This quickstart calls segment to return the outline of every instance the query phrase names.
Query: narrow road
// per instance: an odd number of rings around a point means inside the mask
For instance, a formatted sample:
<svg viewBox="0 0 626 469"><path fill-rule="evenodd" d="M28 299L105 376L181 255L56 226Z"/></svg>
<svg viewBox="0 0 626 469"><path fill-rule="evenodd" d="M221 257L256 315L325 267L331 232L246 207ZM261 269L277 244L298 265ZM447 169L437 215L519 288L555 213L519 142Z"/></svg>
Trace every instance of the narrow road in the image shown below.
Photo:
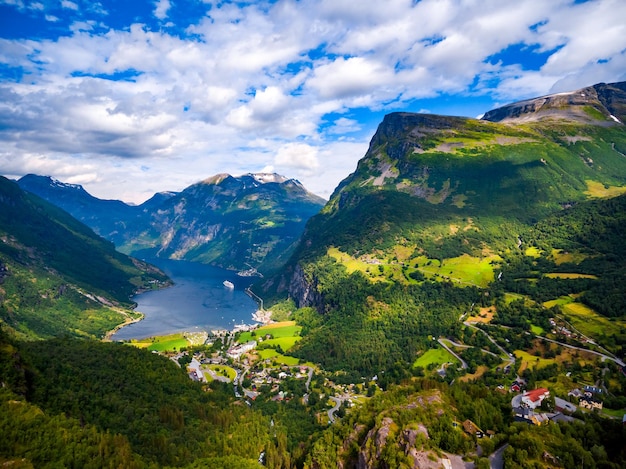
<svg viewBox="0 0 626 469"><path fill-rule="evenodd" d="M329 409L327 413L328 413L329 420L331 424L335 422L335 417L334 415L341 405L342 401L342 399L333 396L328 398L334 402L335 402L335 406L333 408Z"/></svg>
<svg viewBox="0 0 626 469"><path fill-rule="evenodd" d="M307 381L305 383L307 395L309 393L309 389L312 378L313 372L313 368L309 368Z"/></svg>
<svg viewBox="0 0 626 469"><path fill-rule="evenodd" d="M610 360L614 362L623 367L626 366L624 362L617 358L595 351L584 348L571 345L551 339L542 336L536 335L537 338L569 348L586 352L600 356L606 360Z"/></svg>
<svg viewBox="0 0 626 469"><path fill-rule="evenodd" d="M503 454L506 449L509 446L508 443L497 449L497 450L489 456L490 468L493 469L503 469L504 465Z"/></svg>
<svg viewBox="0 0 626 469"><path fill-rule="evenodd" d="M439 344L457 359L461 362L461 365L463 369L467 369L468 367L466 362L446 345L441 338L439 339L438 340Z"/></svg>
<svg viewBox="0 0 626 469"><path fill-rule="evenodd" d="M502 353L502 354L508 358L509 366L513 367L515 362L515 358L512 354L508 352L493 339L488 333L481 329L473 325L466 321L466 322L462 323L466 326L479 331L483 333Z"/></svg>

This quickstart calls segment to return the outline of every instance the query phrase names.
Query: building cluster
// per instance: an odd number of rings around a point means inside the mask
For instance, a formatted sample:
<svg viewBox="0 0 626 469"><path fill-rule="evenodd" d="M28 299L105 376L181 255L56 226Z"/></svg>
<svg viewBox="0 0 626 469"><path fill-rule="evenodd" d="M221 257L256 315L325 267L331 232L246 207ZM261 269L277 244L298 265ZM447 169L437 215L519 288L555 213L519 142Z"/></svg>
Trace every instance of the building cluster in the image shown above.
<svg viewBox="0 0 626 469"><path fill-rule="evenodd" d="M584 386L582 390L578 389L574 389L567 394L570 396L572 396L578 399L578 405L583 408L591 410L602 410L603 406L603 403L600 397L602 394L602 389L594 386Z"/></svg>
<svg viewBox="0 0 626 469"><path fill-rule="evenodd" d="M239 359L242 355L251 351L255 349L257 345L257 341L253 340L242 344L236 345L228 349L226 353L229 358L235 359Z"/></svg>

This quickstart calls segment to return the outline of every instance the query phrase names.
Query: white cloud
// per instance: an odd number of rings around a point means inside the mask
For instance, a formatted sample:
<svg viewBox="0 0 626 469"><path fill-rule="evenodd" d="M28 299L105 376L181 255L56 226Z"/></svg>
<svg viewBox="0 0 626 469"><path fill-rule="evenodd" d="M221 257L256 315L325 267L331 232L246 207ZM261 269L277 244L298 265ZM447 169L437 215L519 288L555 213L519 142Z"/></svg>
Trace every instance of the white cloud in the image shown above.
<svg viewBox="0 0 626 469"><path fill-rule="evenodd" d="M333 121L333 125L329 128L328 133L332 134L343 135L348 133L355 132L361 130L361 126L357 120L342 117Z"/></svg>
<svg viewBox="0 0 626 469"><path fill-rule="evenodd" d="M157 0L155 5L154 16L161 20L167 18L169 9L170 9L171 5L169 0Z"/></svg>
<svg viewBox="0 0 626 469"><path fill-rule="evenodd" d="M62 0L61 2L61 6L66 9L74 10L78 10L78 5L75 3L69 0Z"/></svg>
<svg viewBox="0 0 626 469"><path fill-rule="evenodd" d="M0 39L0 61L21 72L17 79L0 81L0 140L4 153L0 160L1 171L49 173L62 180L86 181L95 194L138 200L152 190L181 189L186 185L218 172L245 173L271 167L289 177L297 177L309 188L327 197L341 179L349 174L366 151L375 123L357 119L368 110L383 111L434 106L412 101L441 94L489 94L503 102L596 83L626 79L626 1L598 0L575 5L569 0L487 0L479 2L471 0L363 0L356 5L352 0L314 0L234 3L214 2L207 6L208 15L186 28L190 38L161 31L162 25L133 24L119 29L104 28L101 22L106 7L92 2L76 21L75 2L63 0L61 4L75 21L67 25L71 34L52 40ZM510 57L497 61L490 59L514 44L532 46L539 52L554 51L545 64L529 70ZM170 0L151 1L152 14L160 20L176 21ZM43 3L16 3L34 15L47 13ZM156 187L165 180L171 187ZM348 140L357 134L360 141Z"/></svg>
<svg viewBox="0 0 626 469"><path fill-rule="evenodd" d="M318 151L316 148L304 143L288 143L279 148L274 161L277 167L295 168L308 171L316 170L319 166L319 163L317 155Z"/></svg>

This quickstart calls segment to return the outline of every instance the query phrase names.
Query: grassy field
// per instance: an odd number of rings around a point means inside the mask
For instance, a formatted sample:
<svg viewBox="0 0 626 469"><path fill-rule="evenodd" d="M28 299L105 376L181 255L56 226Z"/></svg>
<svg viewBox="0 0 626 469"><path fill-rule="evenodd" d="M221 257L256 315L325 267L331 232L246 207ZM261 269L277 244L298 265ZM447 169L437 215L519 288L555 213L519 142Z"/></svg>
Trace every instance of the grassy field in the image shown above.
<svg viewBox="0 0 626 469"><path fill-rule="evenodd" d="M580 278L597 279L598 277L594 275L589 274L569 273L549 273L544 275L546 276L544 277L551 278L574 279Z"/></svg>
<svg viewBox="0 0 626 469"><path fill-rule="evenodd" d="M543 306L548 309L553 307L557 305L562 306L566 305L574 301L574 298L567 296L563 296L553 300L547 301L543 303Z"/></svg>
<svg viewBox="0 0 626 469"><path fill-rule="evenodd" d="M583 304L574 302L570 302L561 306L565 319L584 335L596 339L603 335L607 336L623 334L623 331L626 330L626 321L622 320L611 320L595 312L595 311Z"/></svg>
<svg viewBox="0 0 626 469"><path fill-rule="evenodd" d="M189 343L182 333L173 334L164 336L159 336L151 337L139 340L135 339L130 340L130 344L139 348L146 348L151 351L156 351L160 352L169 351L179 351L181 348L189 346Z"/></svg>
<svg viewBox="0 0 626 469"><path fill-rule="evenodd" d="M626 193L626 187L612 186L606 186L600 182L588 180L587 183L587 191L584 192L588 197L593 198L606 198L615 197L620 195Z"/></svg>
<svg viewBox="0 0 626 469"><path fill-rule="evenodd" d="M295 366L299 364L299 359L294 357L287 356L280 354L274 349L264 349L256 352L261 360L270 359L278 364L282 364L290 366Z"/></svg>
<svg viewBox="0 0 626 469"><path fill-rule="evenodd" d="M443 365L441 364L452 362L452 363L457 362L457 359L450 354L449 352L442 348L437 348L435 349L430 349L425 352L420 356L419 356L413 364L414 367L420 367L427 368L429 364Z"/></svg>
<svg viewBox="0 0 626 469"><path fill-rule="evenodd" d="M251 340L255 340L256 338L265 336L266 334L270 334L273 336L273 340L280 339L296 338L299 339L299 335L302 328L296 325L295 321L284 321L263 326L256 329L253 337L252 331L242 332L238 338L239 343L245 343Z"/></svg>
<svg viewBox="0 0 626 469"><path fill-rule="evenodd" d="M588 257L588 255L575 251L566 251L554 249L552 251L552 256L556 264L560 265L564 263L573 263L578 264L584 260Z"/></svg>
<svg viewBox="0 0 626 469"><path fill-rule="evenodd" d="M520 350L516 350L513 352L519 365L518 373L521 374L525 369L537 367L538 370L552 364L556 363L556 359L547 359L535 356L525 351Z"/></svg>
<svg viewBox="0 0 626 469"><path fill-rule="evenodd" d="M533 247L528 247L525 251L525 255L531 257L537 258L541 257L542 253L543 252L536 247L532 246Z"/></svg>
<svg viewBox="0 0 626 469"><path fill-rule="evenodd" d="M466 254L458 257L443 260L442 264L437 268L433 261L430 266L427 265L419 268L423 273L432 275L437 274L443 278L448 278L454 282L473 285L481 287L485 287L494 280L493 263L501 261L500 257L496 255L481 258L473 257Z"/></svg>
<svg viewBox="0 0 626 469"><path fill-rule="evenodd" d="M280 346L283 351L287 351L293 347L301 338L298 336L294 337L284 337L265 340L261 343L274 347Z"/></svg>
<svg viewBox="0 0 626 469"><path fill-rule="evenodd" d="M542 327L532 324L531 325L531 329L532 333L536 335L540 335L543 334L544 330Z"/></svg>
<svg viewBox="0 0 626 469"><path fill-rule="evenodd" d="M235 379L236 375L236 370L228 366L222 365L207 365L206 368L212 370L219 375L228 377L231 382ZM204 373L208 380L211 380L211 375L207 373Z"/></svg>
<svg viewBox="0 0 626 469"><path fill-rule="evenodd" d="M505 303L508 304L514 301L523 299L527 299L529 297L520 294L514 293L505 293L504 295Z"/></svg>
<svg viewBox="0 0 626 469"><path fill-rule="evenodd" d="M335 248L329 248L327 254L345 267L349 274L358 271L369 277L373 281L381 281L392 280L406 283L411 281L405 277L405 272L408 276L413 271L418 270L430 278L447 279L461 284L485 287L494 280L493 262L498 262L502 259L496 255L479 258L470 256L466 254L458 257L446 259L441 263L435 259L430 259L424 256L410 259L411 267L406 266L409 256L413 251L413 247L401 246L395 246L393 255L394 259L383 258L377 259L371 258L355 258Z"/></svg>
<svg viewBox="0 0 626 469"><path fill-rule="evenodd" d="M476 372L472 374L467 374L459 378L459 380L465 382L476 379L483 375L485 372L489 370L489 369L486 365L481 365L476 368Z"/></svg>

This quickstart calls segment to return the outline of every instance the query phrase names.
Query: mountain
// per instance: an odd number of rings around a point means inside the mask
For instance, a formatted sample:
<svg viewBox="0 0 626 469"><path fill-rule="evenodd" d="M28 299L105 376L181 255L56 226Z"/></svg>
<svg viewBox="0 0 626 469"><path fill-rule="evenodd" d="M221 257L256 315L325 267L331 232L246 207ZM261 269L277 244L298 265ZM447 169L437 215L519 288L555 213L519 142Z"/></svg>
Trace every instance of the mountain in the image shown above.
<svg viewBox="0 0 626 469"><path fill-rule="evenodd" d="M151 213L149 225L131 228L124 243L119 246L120 250L140 256L156 256L214 264L227 268L242 269L253 267L262 269L287 257L300 235L308 218L317 213L323 204L323 200L307 191L298 181L273 174L250 174L239 177L220 174L193 185L167 200Z"/></svg>
<svg viewBox="0 0 626 469"><path fill-rule="evenodd" d="M507 294L495 280L497 275L513 289L527 281L508 282L507 273L514 276L525 262L541 265L528 274L535 289L557 280L536 281L543 276L571 274L594 276L593 288L614 293L618 305L626 305L625 293L611 283L625 275L614 252L623 252L624 217L615 217L624 203L606 200L626 192L626 128L622 122L626 100L625 83L616 83L526 101L491 111L481 120L467 118L398 112L385 116L355 172L342 181L320 213L309 220L298 250L282 273L264 282L266 294L289 295L299 307L312 306L324 315L316 319L309 316L311 334L300 343L301 355L335 369L353 367L363 373L404 361L427 344L417 338L452 333L460 326L457 318L476 305L492 306L496 295ZM576 294L577 301L598 307L592 293L579 282L563 280L559 292ZM593 219L614 221L602 244L593 244ZM576 261L566 265L562 254L576 252ZM565 223L558 236L554 234L555 225ZM608 270L600 268L601 258Z"/></svg>
<svg viewBox="0 0 626 469"><path fill-rule="evenodd" d="M169 192L158 193L139 207L130 205L118 200L103 200L95 197L88 193L81 185L64 183L48 176L43 176L28 174L18 180L18 184L23 190L33 193L64 210L91 228L99 235L118 245L124 241L127 228L136 224L147 223L148 214L157 209L166 200L176 194Z"/></svg>
<svg viewBox="0 0 626 469"><path fill-rule="evenodd" d="M325 201L306 190L298 181L275 174L249 174L239 177L219 174L189 187L179 193L160 193L138 206L130 206L119 201L104 201L91 196L80 186L63 184L48 177L28 175L18 181L21 187L40 196L64 209L114 243L120 251L140 257L162 257L207 263L239 270L272 268L288 259L308 219L320 210Z"/></svg>
<svg viewBox="0 0 626 469"><path fill-rule="evenodd" d="M27 337L48 337L64 334L99 337L132 316L129 310L133 302L128 298L137 290L168 281L164 274L147 264L117 252L112 243L104 240L66 212L23 190L16 183L0 177L0 317L2 322Z"/></svg>
<svg viewBox="0 0 626 469"><path fill-rule="evenodd" d="M597 125L604 121L622 123L626 120L626 82L607 84L602 83L575 91L555 94L514 103L488 112L483 116L484 120L495 122L526 122L542 120L553 118Z"/></svg>

